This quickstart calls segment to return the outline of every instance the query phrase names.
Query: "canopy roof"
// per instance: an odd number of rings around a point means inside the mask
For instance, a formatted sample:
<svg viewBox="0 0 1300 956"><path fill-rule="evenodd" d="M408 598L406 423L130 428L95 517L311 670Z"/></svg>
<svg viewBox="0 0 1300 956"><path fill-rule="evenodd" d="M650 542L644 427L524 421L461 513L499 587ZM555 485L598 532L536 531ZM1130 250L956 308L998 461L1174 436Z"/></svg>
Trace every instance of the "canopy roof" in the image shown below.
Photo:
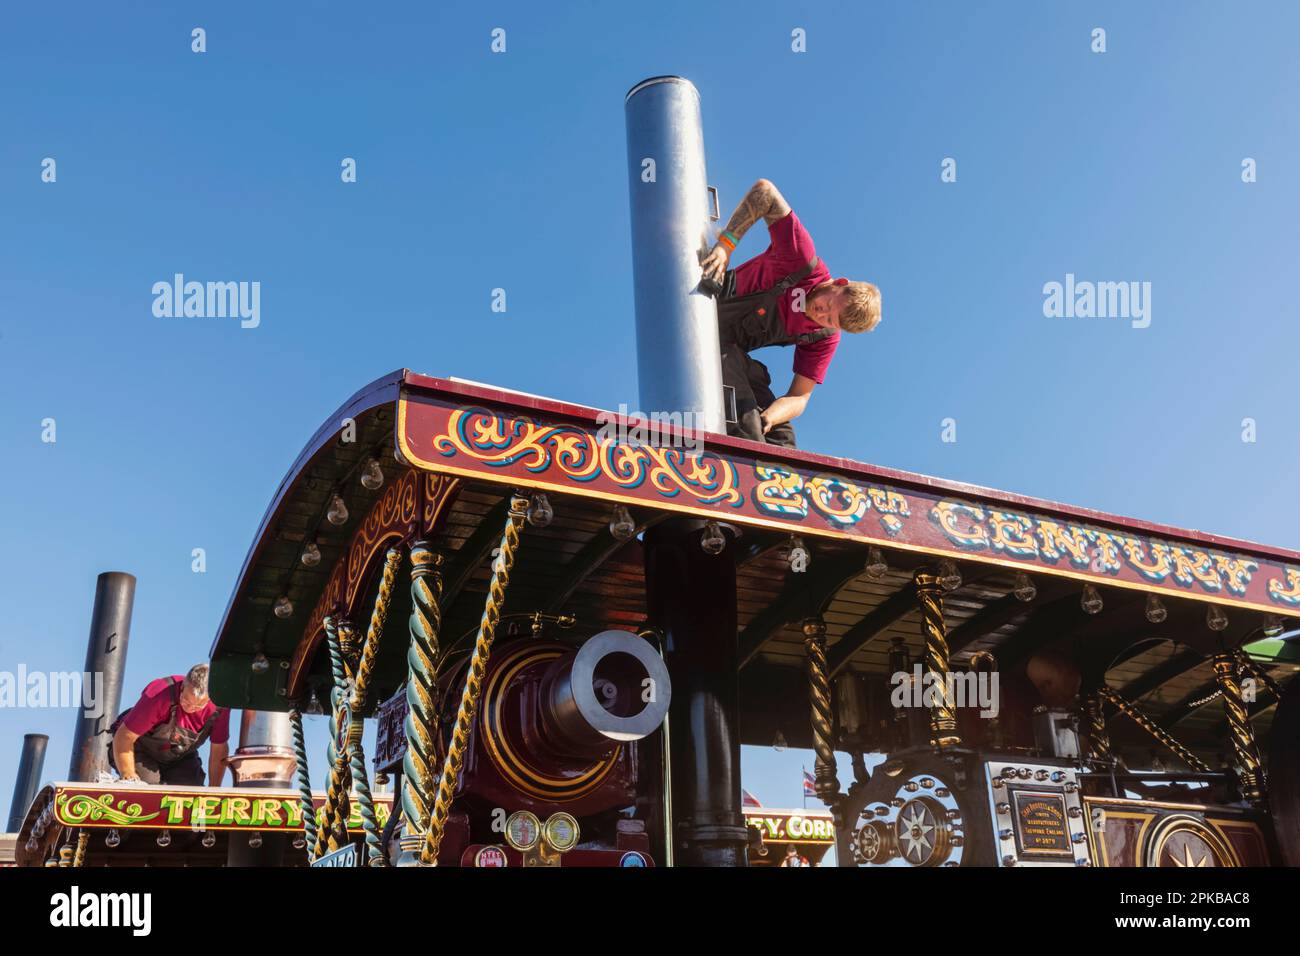
<svg viewBox="0 0 1300 956"><path fill-rule="evenodd" d="M994 651L1006 672L1049 645L1178 726L1175 731L1193 747L1222 750L1222 709L1193 707L1213 684L1208 655L1225 639L1231 644L1257 639L1268 616L1300 617L1300 552L1127 518L1006 492L723 436L707 435L690 451L628 441L613 441L614 413L500 389L401 370L365 386L324 422L287 473L265 514L212 647L214 697L225 705L280 710L327 680L320 621L326 613L345 614L364 630L384 550L395 541L425 536L445 555L442 648L454 653L480 621L492 549L498 544L510 492L516 488L546 491L556 516L549 528L527 528L507 597L506 622L537 612L574 614L578 639L609 627L636 628L646 623L641 542L615 540L608 527L614 505L628 506L639 530L675 515L717 518L740 532L738 577L743 739L766 745L779 729L793 746L808 740L801 620L817 612L827 621L830 663L835 672L884 672L890 638L902 637L916 655L923 644L910 576L917 564L948 557L960 568L963 584L944 596L952 658L958 664L980 649ZM406 588L398 587L376 667L372 703L392 693L405 677ZM792 571L782 549L793 532L809 545L812 562L803 574ZM1080 609L1080 591L1089 582L1099 588L1105 609L1091 616ZM1160 625L1148 624L1143 607L1148 593L1158 594L1170 613ZM881 548L890 570L874 579L863 568L868 545ZM384 486L368 491L358 479L372 456L385 472ZM1024 603L1011 593L1020 570L1037 584L1037 597ZM348 520L338 527L325 518L335 492L347 503ZM1211 632L1204 623L1210 603L1227 612L1227 630ZM1263 665L1280 680L1297 669L1281 652ZM299 554L314 537L324 558L314 568L303 565ZM1258 730L1266 730L1271 702L1265 693L1255 705ZM292 600L293 614L280 619L272 608L282 594ZM693 436L665 425L657 436L689 441ZM260 673L249 665L259 652L273 665Z"/></svg>

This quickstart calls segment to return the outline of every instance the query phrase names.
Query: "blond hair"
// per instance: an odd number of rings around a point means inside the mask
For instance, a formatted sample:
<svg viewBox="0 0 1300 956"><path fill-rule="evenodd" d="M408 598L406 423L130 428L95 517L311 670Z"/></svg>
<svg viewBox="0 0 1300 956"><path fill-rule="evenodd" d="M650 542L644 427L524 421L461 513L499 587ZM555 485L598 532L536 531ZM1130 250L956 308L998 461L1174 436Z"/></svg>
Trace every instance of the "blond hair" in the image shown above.
<svg viewBox="0 0 1300 956"><path fill-rule="evenodd" d="M842 304L839 323L841 330L852 333L870 332L879 324L881 318L880 307L880 294L878 288L871 283L854 281L842 287Z"/></svg>

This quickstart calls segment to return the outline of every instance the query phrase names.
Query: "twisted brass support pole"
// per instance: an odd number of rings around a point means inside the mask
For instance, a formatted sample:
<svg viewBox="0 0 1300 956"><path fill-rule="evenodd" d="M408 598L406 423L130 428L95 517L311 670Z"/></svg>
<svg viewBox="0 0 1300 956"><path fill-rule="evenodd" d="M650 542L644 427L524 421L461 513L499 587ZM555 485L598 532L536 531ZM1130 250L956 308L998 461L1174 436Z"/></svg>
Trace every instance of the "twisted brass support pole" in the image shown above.
<svg viewBox="0 0 1300 956"><path fill-rule="evenodd" d="M1097 691L1099 696L1110 703L1183 761L1195 771L1209 773L1212 769L1192 752L1161 728L1147 715L1134 704L1121 696L1107 685L1101 685Z"/></svg>
<svg viewBox="0 0 1300 956"><path fill-rule="evenodd" d="M513 494L497 557L494 562L486 601L451 737L430 816L425 826L425 840L420 859L422 865L436 865L450 806L462 767L471 727L481 692L484 675L519 542L530 499Z"/></svg>
<svg viewBox="0 0 1300 956"><path fill-rule="evenodd" d="M348 620L339 620L338 625L339 649L344 670L344 675L347 680L355 680L358 663L361 652L361 644L359 634Z"/></svg>
<svg viewBox="0 0 1300 956"><path fill-rule="evenodd" d="M826 623L819 617L808 617L802 624L807 662L810 708L810 716L815 754L815 790L826 805L834 805L840 789L836 773L836 765L833 744L833 723L831 693L826 656Z"/></svg>
<svg viewBox="0 0 1300 956"><path fill-rule="evenodd" d="M90 835L88 830L83 829L79 833L75 856L71 865L75 868L80 868L84 866L85 859Z"/></svg>
<svg viewBox="0 0 1300 956"><path fill-rule="evenodd" d="M307 855L310 863L315 859L315 848L317 840L317 829L313 797L311 788L304 728L301 711L295 708L290 711L290 716L296 765L296 774Z"/></svg>
<svg viewBox="0 0 1300 956"><path fill-rule="evenodd" d="M327 762L331 768L324 809L324 816L317 836L316 856L338 849L341 844L338 831L338 818L342 817L343 834L346 834L347 792L350 786L346 748L339 745L344 706L346 702L345 667L340 647L339 627L334 618L327 616L324 621L332 672L330 734L327 752Z"/></svg>
<svg viewBox="0 0 1300 956"><path fill-rule="evenodd" d="M405 834L422 833L433 804L436 784L433 767L438 727L437 665L440 652L438 638L441 626L441 606L443 582L440 570L444 557L431 548L428 542L416 541L410 550L412 611L409 620L408 677L406 687L407 712L404 724L406 747L403 763L401 808L406 821Z"/></svg>
<svg viewBox="0 0 1300 956"><path fill-rule="evenodd" d="M924 670L930 684L929 692L934 700L930 715L931 741L934 746L944 748L959 746L962 741L957 731L956 713L949 686L949 653L943 617L942 589L939 576L932 568L922 567L913 572L914 583L921 610L921 620L925 641Z"/></svg>
<svg viewBox="0 0 1300 956"><path fill-rule="evenodd" d="M351 779L357 795L367 851L367 865L374 867L387 866L387 861L384 855L366 769L362 739L368 684L387 618L392 592L402 557L401 549L394 547L387 551L381 579L373 608L369 626L358 665L347 712L349 720L348 741L347 748Z"/></svg>
<svg viewBox="0 0 1300 956"><path fill-rule="evenodd" d="M1263 798L1263 786L1261 762L1253 731L1237 677L1237 662L1231 653L1221 652L1213 657L1213 667L1218 685L1221 691L1234 754L1233 769L1237 778L1242 799L1256 803Z"/></svg>
<svg viewBox="0 0 1300 956"><path fill-rule="evenodd" d="M1088 695L1084 702L1084 716L1088 730L1085 736L1087 755L1090 759L1103 762L1112 759L1111 744L1106 724L1102 701L1098 693L1094 692Z"/></svg>

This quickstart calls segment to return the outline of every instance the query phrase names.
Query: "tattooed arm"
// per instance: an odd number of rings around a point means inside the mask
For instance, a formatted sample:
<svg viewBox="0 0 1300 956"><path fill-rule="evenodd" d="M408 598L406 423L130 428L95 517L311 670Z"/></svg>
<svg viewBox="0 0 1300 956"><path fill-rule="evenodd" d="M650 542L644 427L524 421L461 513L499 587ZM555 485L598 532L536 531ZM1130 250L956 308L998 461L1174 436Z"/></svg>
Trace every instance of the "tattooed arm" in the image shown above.
<svg viewBox="0 0 1300 956"><path fill-rule="evenodd" d="M726 229L739 241L761 217L769 226L791 212L791 208L774 184L764 178L754 184L738 206L728 222ZM704 276L720 282L729 262L730 252L725 245L718 243L702 260Z"/></svg>

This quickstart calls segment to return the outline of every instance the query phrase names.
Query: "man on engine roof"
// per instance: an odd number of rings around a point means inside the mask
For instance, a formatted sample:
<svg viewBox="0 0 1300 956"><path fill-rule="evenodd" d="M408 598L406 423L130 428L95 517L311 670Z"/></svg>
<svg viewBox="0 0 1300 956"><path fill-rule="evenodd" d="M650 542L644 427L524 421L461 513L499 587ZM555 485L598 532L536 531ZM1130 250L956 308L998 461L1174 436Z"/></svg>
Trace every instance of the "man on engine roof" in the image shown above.
<svg viewBox="0 0 1300 956"><path fill-rule="evenodd" d="M224 776L228 751L230 710L215 705L208 696L209 665L199 663L185 674L160 678L147 685L139 701L121 714L111 727L112 737L109 746L110 765L126 780L136 780L152 784L202 785L205 778L198 750L211 737L208 766L210 787L220 786Z"/></svg>
<svg viewBox="0 0 1300 956"><path fill-rule="evenodd" d="M792 420L802 414L816 385L822 383L843 331L855 333L872 331L880 321L880 296L876 285L834 278L816 254L812 238L773 183L760 178L742 200L711 251L701 257L704 279L722 287L718 299L719 330L724 384L735 389L737 423L727 425L730 434L795 448ZM774 396L767 367L748 353L770 345L794 345L793 380L785 395ZM733 269L726 268L740 239L760 217L768 224L770 244L764 252Z"/></svg>

